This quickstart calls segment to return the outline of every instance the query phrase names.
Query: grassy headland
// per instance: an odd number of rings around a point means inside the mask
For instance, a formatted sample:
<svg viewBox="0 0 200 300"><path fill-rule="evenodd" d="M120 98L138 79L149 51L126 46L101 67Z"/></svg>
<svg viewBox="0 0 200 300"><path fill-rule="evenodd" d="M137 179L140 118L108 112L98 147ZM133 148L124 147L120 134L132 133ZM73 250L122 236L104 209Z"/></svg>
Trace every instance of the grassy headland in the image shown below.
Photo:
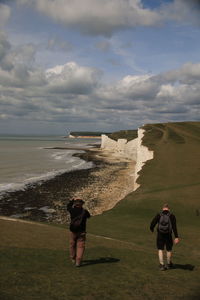
<svg viewBox="0 0 200 300"><path fill-rule="evenodd" d="M122 131L115 132L108 134L109 137L114 140L123 139L127 139L127 141L133 140L133 139L137 138L137 130L120 130Z"/></svg>
<svg viewBox="0 0 200 300"><path fill-rule="evenodd" d="M200 122L189 122L187 123L174 123L145 125L146 133L143 140L144 144L154 151L154 159L147 162L141 172L138 181L141 185L138 190L130 194L120 202L113 209L91 219L88 223L88 240L84 266L78 269L72 266L68 258L68 236L65 228L45 225L0 220L1 236L1 274L1 299L10 300L46 299L73 300L78 298L86 300L111 299L183 299L187 300L200 298L200 271L199 267L200 255L200 170L199 163L200 141ZM176 267L175 269L163 272L158 271L157 254L155 248L155 235L149 231L149 224L154 215L158 212L164 202L168 202L177 218L180 243L174 247L174 254L173 261Z"/></svg>

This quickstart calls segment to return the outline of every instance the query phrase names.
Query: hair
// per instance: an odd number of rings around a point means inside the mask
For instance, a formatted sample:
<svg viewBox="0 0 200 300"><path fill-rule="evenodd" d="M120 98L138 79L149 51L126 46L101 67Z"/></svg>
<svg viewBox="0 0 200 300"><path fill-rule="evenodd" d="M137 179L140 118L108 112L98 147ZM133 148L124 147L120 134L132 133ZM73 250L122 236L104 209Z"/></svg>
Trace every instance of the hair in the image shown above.
<svg viewBox="0 0 200 300"><path fill-rule="evenodd" d="M163 206L163 208L168 208L169 209L170 208L168 204L169 203L165 203Z"/></svg>
<svg viewBox="0 0 200 300"><path fill-rule="evenodd" d="M77 205L78 204L79 205L83 205L84 203L84 201L80 198L75 198L74 200L74 204Z"/></svg>

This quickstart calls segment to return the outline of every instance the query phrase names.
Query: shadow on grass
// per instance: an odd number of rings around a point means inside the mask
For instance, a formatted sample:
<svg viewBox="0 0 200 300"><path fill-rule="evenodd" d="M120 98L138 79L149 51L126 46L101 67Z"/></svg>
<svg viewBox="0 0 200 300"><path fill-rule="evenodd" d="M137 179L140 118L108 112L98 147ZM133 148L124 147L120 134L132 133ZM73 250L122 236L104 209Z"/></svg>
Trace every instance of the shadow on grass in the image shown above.
<svg viewBox="0 0 200 300"><path fill-rule="evenodd" d="M101 257L101 258L89 260L86 260L82 261L82 265L81 266L83 267L89 265L97 264L108 263L112 263L119 262L120 260L120 259L109 257Z"/></svg>
<svg viewBox="0 0 200 300"><path fill-rule="evenodd" d="M173 264L173 269L180 269L184 270L193 271L195 267L194 265L188 264L183 264L185 265L181 264Z"/></svg>

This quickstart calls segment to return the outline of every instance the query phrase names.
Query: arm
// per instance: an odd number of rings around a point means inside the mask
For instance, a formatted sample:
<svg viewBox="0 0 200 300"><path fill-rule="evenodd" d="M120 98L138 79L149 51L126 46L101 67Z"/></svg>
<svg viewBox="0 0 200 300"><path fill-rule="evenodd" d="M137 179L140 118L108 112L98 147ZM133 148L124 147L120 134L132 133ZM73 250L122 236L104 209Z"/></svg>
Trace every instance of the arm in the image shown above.
<svg viewBox="0 0 200 300"><path fill-rule="evenodd" d="M153 232L154 232L154 228L158 222L160 217L160 216L158 213L153 219L151 222L150 226L150 230Z"/></svg>
<svg viewBox="0 0 200 300"><path fill-rule="evenodd" d="M91 216L89 212L88 211L87 209L86 212L86 218L90 218Z"/></svg>
<svg viewBox="0 0 200 300"><path fill-rule="evenodd" d="M178 239L178 234L176 222L176 217L173 215L171 215L171 218L172 228L175 238L175 240Z"/></svg>
<svg viewBox="0 0 200 300"><path fill-rule="evenodd" d="M67 211L69 211L70 212L72 208L74 203L74 199L72 199L72 201L71 199L67 205Z"/></svg>

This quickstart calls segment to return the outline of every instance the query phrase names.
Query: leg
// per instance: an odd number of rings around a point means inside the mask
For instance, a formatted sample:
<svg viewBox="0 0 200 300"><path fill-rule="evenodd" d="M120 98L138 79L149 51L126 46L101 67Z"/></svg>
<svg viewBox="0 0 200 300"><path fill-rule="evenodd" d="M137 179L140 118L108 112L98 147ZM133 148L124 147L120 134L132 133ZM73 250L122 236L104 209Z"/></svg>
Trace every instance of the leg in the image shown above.
<svg viewBox="0 0 200 300"><path fill-rule="evenodd" d="M163 250L158 250L158 255L160 264L163 265L164 265L163 252Z"/></svg>
<svg viewBox="0 0 200 300"><path fill-rule="evenodd" d="M166 241L167 258L167 269L169 269L173 267L172 261L171 260L172 254L173 242L172 235L169 235L169 236Z"/></svg>
<svg viewBox="0 0 200 300"><path fill-rule="evenodd" d="M74 260L76 259L76 255L77 239L77 234L72 232L70 232L70 249L69 247L70 253L70 257L73 261Z"/></svg>
<svg viewBox="0 0 200 300"><path fill-rule="evenodd" d="M172 251L168 251L166 252L167 256L167 264L170 264L171 263Z"/></svg>
<svg viewBox="0 0 200 300"><path fill-rule="evenodd" d="M77 244L76 259L76 266L80 266L81 264L81 263L83 256L85 248L86 234L87 233L80 233L78 238L77 240Z"/></svg>
<svg viewBox="0 0 200 300"><path fill-rule="evenodd" d="M164 249L165 242L163 236L163 235L158 232L157 239L157 243L158 255L160 266L159 265L160 269L160 270L164 271L165 270L164 261L163 253Z"/></svg>

